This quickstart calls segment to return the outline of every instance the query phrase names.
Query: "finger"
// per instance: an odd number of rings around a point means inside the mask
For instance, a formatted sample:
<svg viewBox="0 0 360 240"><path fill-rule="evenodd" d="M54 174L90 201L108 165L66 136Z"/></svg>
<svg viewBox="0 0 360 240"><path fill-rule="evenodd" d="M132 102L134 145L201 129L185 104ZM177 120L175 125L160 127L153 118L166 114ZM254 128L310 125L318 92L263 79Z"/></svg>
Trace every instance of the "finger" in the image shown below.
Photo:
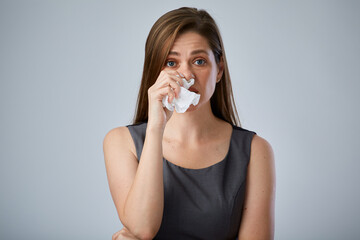
<svg viewBox="0 0 360 240"><path fill-rule="evenodd" d="M151 102L151 99L158 100L158 101L162 101L163 98L167 96L170 98L172 96L174 96L173 89L172 91L170 86L168 86L166 87L160 88L149 92L149 97Z"/></svg>
<svg viewBox="0 0 360 240"><path fill-rule="evenodd" d="M164 74L175 75L180 75L182 74L177 71L178 70L165 69L164 71L163 69Z"/></svg>
<svg viewBox="0 0 360 240"><path fill-rule="evenodd" d="M124 227L123 230L125 231L121 234L122 238L119 239L130 239L128 240L139 239L137 238L128 230Z"/></svg>
<svg viewBox="0 0 360 240"><path fill-rule="evenodd" d="M177 84L177 85L182 86L184 85L182 78L180 75L176 75L175 77L177 78L174 79Z"/></svg>
<svg viewBox="0 0 360 240"><path fill-rule="evenodd" d="M168 94L169 98L168 96L168 101L170 104L173 100L175 96L175 94L174 89L173 91L169 85L170 90L168 90Z"/></svg>
<svg viewBox="0 0 360 240"><path fill-rule="evenodd" d="M179 95L182 82L182 81L177 81L180 82L178 83L174 80L170 80L168 79L161 83L157 83L152 86L148 89L148 93L150 93L156 91L160 89L169 89L174 92L175 92L175 96L177 96ZM181 82L181 85L180 83Z"/></svg>
<svg viewBox="0 0 360 240"><path fill-rule="evenodd" d="M178 97L182 86L183 86L183 83L181 79L181 81L175 80L170 81L172 80L168 81L165 84L164 82L165 87L166 85L170 85L170 86L174 92L176 97Z"/></svg>
<svg viewBox="0 0 360 240"><path fill-rule="evenodd" d="M121 230L117 232L112 235L112 240L116 240L116 238L120 235L121 231Z"/></svg>
<svg viewBox="0 0 360 240"><path fill-rule="evenodd" d="M162 84L166 84L169 83L171 84L173 88L177 85L179 86L183 86L183 81L181 77L179 76L181 75L170 75L166 76L164 80L163 79Z"/></svg>
<svg viewBox="0 0 360 240"><path fill-rule="evenodd" d="M179 74L182 78L186 78L185 77L183 74L179 72Z"/></svg>
<svg viewBox="0 0 360 240"><path fill-rule="evenodd" d="M175 83L170 81L171 82L165 82L162 87L163 89L167 89L167 93L169 93L169 98L172 94L174 97L177 97L180 91L180 87L179 85Z"/></svg>
<svg viewBox="0 0 360 240"><path fill-rule="evenodd" d="M174 70L169 70L167 71L162 71L160 75L159 76L158 80L161 84L161 85L165 83L168 79L169 78L175 81L179 83L177 84L183 86L182 79L182 78L178 72Z"/></svg>
<svg viewBox="0 0 360 240"><path fill-rule="evenodd" d="M173 90L174 93L176 98L179 98L179 96L181 89L182 86L177 83L175 88Z"/></svg>

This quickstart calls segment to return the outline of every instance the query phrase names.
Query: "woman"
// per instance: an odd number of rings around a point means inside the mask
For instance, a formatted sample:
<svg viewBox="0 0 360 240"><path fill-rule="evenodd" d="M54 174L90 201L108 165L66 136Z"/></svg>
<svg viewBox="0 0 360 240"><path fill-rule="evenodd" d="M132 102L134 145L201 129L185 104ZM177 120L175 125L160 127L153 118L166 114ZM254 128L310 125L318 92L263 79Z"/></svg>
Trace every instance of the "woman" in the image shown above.
<svg viewBox="0 0 360 240"><path fill-rule="evenodd" d="M232 92L230 78L221 36L215 22L206 11L193 8L180 8L169 12L160 17L151 29L146 43L144 68L135 117L133 124L110 130L104 138L104 155L110 190L120 219L124 228L113 235L113 239L273 239L274 228L275 173L273 152L270 144L254 132L240 127ZM184 113L172 112L163 106L162 101L167 95L170 104L179 97L183 77L187 80L196 79L191 89L201 95L198 104L190 106Z"/></svg>

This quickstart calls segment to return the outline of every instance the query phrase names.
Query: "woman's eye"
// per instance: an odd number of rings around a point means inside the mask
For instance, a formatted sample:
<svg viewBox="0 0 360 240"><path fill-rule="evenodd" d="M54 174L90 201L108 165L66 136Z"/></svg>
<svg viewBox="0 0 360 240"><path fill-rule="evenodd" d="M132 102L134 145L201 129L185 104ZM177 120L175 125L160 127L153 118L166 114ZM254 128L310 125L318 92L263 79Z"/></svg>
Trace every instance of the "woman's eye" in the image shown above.
<svg viewBox="0 0 360 240"><path fill-rule="evenodd" d="M198 65L204 65L205 64L205 60L201 59L199 59L194 62Z"/></svg>
<svg viewBox="0 0 360 240"><path fill-rule="evenodd" d="M166 66L170 67L174 67L176 65L174 61L167 61L166 64Z"/></svg>

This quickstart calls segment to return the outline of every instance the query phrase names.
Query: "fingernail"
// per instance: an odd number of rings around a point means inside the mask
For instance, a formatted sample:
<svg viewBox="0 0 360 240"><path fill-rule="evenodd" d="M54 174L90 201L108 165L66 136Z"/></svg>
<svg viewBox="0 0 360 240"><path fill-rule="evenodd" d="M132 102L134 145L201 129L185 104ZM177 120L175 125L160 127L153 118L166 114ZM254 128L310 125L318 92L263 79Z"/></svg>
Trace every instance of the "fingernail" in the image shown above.
<svg viewBox="0 0 360 240"><path fill-rule="evenodd" d="M179 86L183 86L183 82L181 81L177 81L177 83Z"/></svg>

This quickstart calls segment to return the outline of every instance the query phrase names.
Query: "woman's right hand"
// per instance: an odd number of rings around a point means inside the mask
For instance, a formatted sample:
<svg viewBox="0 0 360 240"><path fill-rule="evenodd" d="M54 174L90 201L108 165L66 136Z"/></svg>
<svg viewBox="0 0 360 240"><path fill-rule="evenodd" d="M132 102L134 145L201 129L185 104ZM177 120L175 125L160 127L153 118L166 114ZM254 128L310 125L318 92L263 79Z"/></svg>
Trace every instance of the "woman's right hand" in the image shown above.
<svg viewBox="0 0 360 240"><path fill-rule="evenodd" d="M162 70L159 75L156 81L148 90L148 100L149 104L148 111L148 126L156 128L164 129L167 122L171 117L173 112L168 110L167 108L162 106L162 99L168 94L168 100L170 104L176 96L177 99L180 91L180 86L184 86L183 85L182 79L177 71L171 70Z"/></svg>
<svg viewBox="0 0 360 240"><path fill-rule="evenodd" d="M126 227L124 227L119 231L117 232L112 235L112 240L140 240L134 236Z"/></svg>

